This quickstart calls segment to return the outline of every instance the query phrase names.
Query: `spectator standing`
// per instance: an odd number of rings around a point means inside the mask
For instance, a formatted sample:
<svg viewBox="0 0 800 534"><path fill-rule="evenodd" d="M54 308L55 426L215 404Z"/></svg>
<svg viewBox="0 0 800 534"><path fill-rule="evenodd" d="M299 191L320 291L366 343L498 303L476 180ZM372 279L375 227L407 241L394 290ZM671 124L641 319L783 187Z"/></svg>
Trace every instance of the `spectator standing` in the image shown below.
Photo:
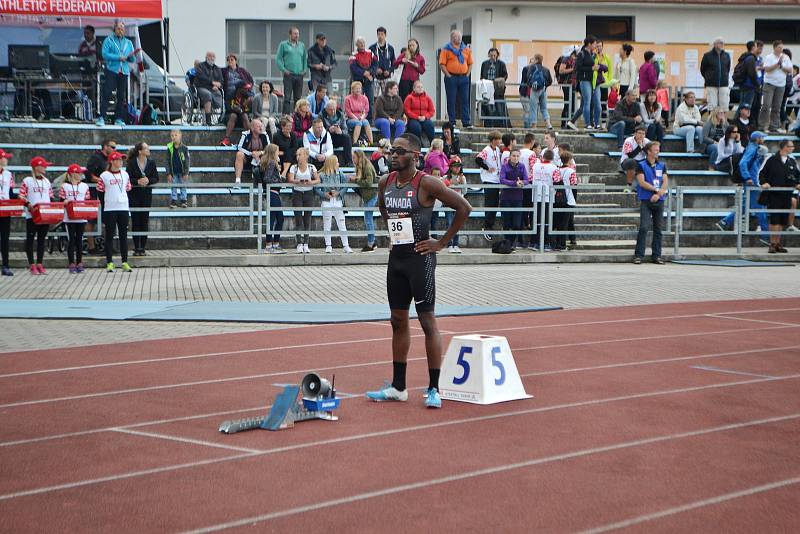
<svg viewBox="0 0 800 534"><path fill-rule="evenodd" d="M358 189L357 194L361 197L363 207L366 208L363 213L364 219L365 229L367 233L367 242L361 251L362 253L372 252L377 249L374 221L375 211L369 208L374 208L378 200L376 186L376 174L374 169L364 151L360 149L354 149L353 151L355 174L350 180L358 185Z"/></svg>
<svg viewBox="0 0 800 534"><path fill-rule="evenodd" d="M723 138L728 127L727 115L727 111L721 107L712 109L709 119L704 123L702 136L706 147L706 152L709 156L709 170L714 170L714 166L717 160L718 150L718 141Z"/></svg>
<svg viewBox="0 0 800 534"><path fill-rule="evenodd" d="M531 124L531 89L529 80L535 64L535 59L532 55L529 60L529 63L521 70L519 89L520 101L523 112L523 128L530 128Z"/></svg>
<svg viewBox="0 0 800 534"><path fill-rule="evenodd" d="M316 168L309 164L309 152L307 148L301 146L296 153L297 163L290 167L286 180L293 185L292 202L292 208L304 208L304 210L295 210L294 214L297 248L297 253L310 253L308 244L312 213L310 209L314 206L314 196L313 189L320 181Z"/></svg>
<svg viewBox="0 0 800 534"><path fill-rule="evenodd" d="M281 164L281 175L285 176L291 165L296 163L296 150L302 145L292 131L292 121L287 117L283 117L280 121L279 125L280 127L274 139L274 143L279 147L279 156Z"/></svg>
<svg viewBox="0 0 800 534"><path fill-rule="evenodd" d="M7 200L16 198L14 191L14 181L13 174L7 169L8 161L12 154L0 149L0 200ZM0 217L0 252L2 259L2 276L13 276L13 272L10 270L9 261L10 217Z"/></svg>
<svg viewBox="0 0 800 534"><path fill-rule="evenodd" d="M105 126L105 118L112 93L116 91L115 125L124 125L127 115L127 87L131 64L135 63L135 51L132 41L125 37L125 24L118 20L114 22L113 34L104 39L102 47L102 56L104 63L104 76L102 96L100 106L100 115L95 123L99 126Z"/></svg>
<svg viewBox="0 0 800 534"><path fill-rule="evenodd" d="M42 157L36 156L30 162L32 174L24 178L21 184L18 197L25 201L26 236L25 245L25 251L32 275L42 275L47 274L43 264L45 242L49 228L49 224L38 224L34 223L31 212L32 208L37 205L51 202L53 195L52 185L46 175L46 168L52 164ZM33 248L34 238L36 242L36 251L35 262Z"/></svg>
<svg viewBox="0 0 800 534"><path fill-rule="evenodd" d="M280 254L285 253L280 244L280 233L283 227L284 219L280 194L280 186L271 188L271 184L278 184L284 181L281 175L281 164L279 156L279 147L275 144L269 144L260 160L258 167L253 170L254 187L262 186L262 191L269 194L269 222L266 227L267 253Z"/></svg>
<svg viewBox="0 0 800 534"><path fill-rule="evenodd" d="M504 232L519 232L522 227L522 211L510 211L506 208L518 210L522 207L523 189L530 181L525 164L520 161L520 149L514 148L510 151L508 160L502 166L499 173L500 184L507 186L500 191L500 206L502 210ZM518 243L522 246L522 236L518 233L505 234L505 237L509 242L513 251Z"/></svg>
<svg viewBox="0 0 800 534"><path fill-rule="evenodd" d="M500 184L499 172L502 164L502 156L500 148L500 144L502 137L500 131L493 131L488 134L488 143L475 158L476 162L480 169L481 183L493 186ZM484 204L485 208L483 229L484 237L487 241L492 241L492 236L490 232L493 230L497 212L489 208L499 208L500 189L495 187L484 187Z"/></svg>
<svg viewBox="0 0 800 534"><path fill-rule="evenodd" d="M246 164L249 169L258 165L261 156L266 148L270 143L269 138L264 131L263 123L258 120L252 120L250 130L243 132L237 146L237 151L234 162L235 176L235 183L240 185L242 173Z"/></svg>
<svg viewBox="0 0 800 534"><path fill-rule="evenodd" d="M773 52L764 58L763 69L764 69L763 102L759 122L759 129L776 133L787 133L782 127L780 116L787 79L787 75L792 74L792 61L785 53L782 41L773 41Z"/></svg>
<svg viewBox="0 0 800 534"><path fill-rule="evenodd" d="M634 50L633 46L628 43L623 43L620 48L619 52L620 56L620 62L615 65L614 70L614 78L618 80L620 87L619 96L624 97L629 88L634 88L638 87L638 73L635 61L633 60L632 55Z"/></svg>
<svg viewBox="0 0 800 534"><path fill-rule="evenodd" d="M387 33L385 28L381 26L377 28L376 32L377 36L377 41L370 46L369 49L377 59L375 75L375 81L378 85L381 95L387 82L392 76L396 59L394 47L388 43L386 37Z"/></svg>
<svg viewBox="0 0 800 534"><path fill-rule="evenodd" d="M308 59L305 44L299 39L300 33L298 28L293 26L289 30L289 38L280 43L275 56L276 63L283 76L284 96L283 113L289 115L295 107L295 103L302 98L303 77L308 69Z"/></svg>
<svg viewBox="0 0 800 534"><path fill-rule="evenodd" d="M149 210L152 206L152 186L160 182L155 161L150 156L150 146L144 142L138 142L128 153L126 170L133 186L128 194L130 207L136 209L131 214L131 223L132 231L137 235L133 235L134 249L134 256L146 256L147 233L149 226Z"/></svg>
<svg viewBox="0 0 800 534"><path fill-rule="evenodd" d="M719 140L717 144L716 159L713 163L714 169L722 172L731 173L733 164L733 157L734 155L743 153L744 149L740 141L740 134L737 125L729 125L726 129L724 137Z"/></svg>
<svg viewBox="0 0 800 534"><path fill-rule="evenodd" d="M404 108L406 116L408 120L408 131L419 137L421 141L423 134L430 143L434 137L434 127L432 118L435 114L435 109L432 99L425 93L421 79L414 82L413 92L406 97L404 103Z"/></svg>
<svg viewBox="0 0 800 534"><path fill-rule="evenodd" d="M333 143L331 137L325 129L324 124L322 119L318 117L313 120L311 128L307 131L303 137L303 146L309 151L309 160L312 165L319 170L324 164L327 159L333 158L334 152Z"/></svg>
<svg viewBox="0 0 800 534"><path fill-rule="evenodd" d="M747 146L738 164L739 170L745 190L745 194L749 195L749 204L751 209L759 210L764 208L758 201L760 192L759 171L765 158L760 151L766 137L763 132L755 131L750 135L750 142ZM768 226L768 217L766 213L761 212L755 214L761 233L761 242L765 245L769 245ZM720 230L725 231L732 229L736 212L734 211L718 222L717 226ZM746 225L750 222L745 220Z"/></svg>
<svg viewBox="0 0 800 534"><path fill-rule="evenodd" d="M84 37L79 46L77 55L80 57L98 58L98 54L97 43L95 31L95 27L91 25L86 25L83 29L83 35Z"/></svg>
<svg viewBox="0 0 800 534"><path fill-rule="evenodd" d="M363 93L368 103L368 110L364 117L365 120L370 120L373 115L374 93L374 85L377 68L377 57L371 50L366 47L366 40L362 37L357 37L355 41L355 50L349 59L349 63L351 75L351 90L354 82L359 82ZM345 110L347 114L346 105Z"/></svg>
<svg viewBox="0 0 800 534"><path fill-rule="evenodd" d="M633 133L634 129L637 125L644 125L644 119L642 115L642 108L641 104L638 100L638 91L634 88L629 90L621 101L617 103L610 121L609 132L616 135L618 148L622 148L626 135Z"/></svg>
<svg viewBox="0 0 800 534"><path fill-rule="evenodd" d="M453 131L451 124L445 122L442 126L442 131L443 151L447 156L451 158L455 156L459 157L460 162L460 143L457 135Z"/></svg>
<svg viewBox="0 0 800 534"><path fill-rule="evenodd" d="M419 51L419 43L415 38L408 39L407 47L402 50L400 55L395 61L395 68L402 66L402 71L399 83L399 96L404 101L407 96L412 92L414 84L426 70L425 59Z"/></svg>
<svg viewBox="0 0 800 534"><path fill-rule="evenodd" d="M239 85L229 102L228 109L228 116L226 124L226 133L220 144L223 146L231 146L230 136L237 125L247 131L250 127L250 122L252 102L252 98L251 94L252 84L247 83Z"/></svg>
<svg viewBox="0 0 800 534"><path fill-rule="evenodd" d="M260 83L258 94L254 96L252 103L252 115L254 119L260 119L267 127L270 136L274 136L277 131L277 123L280 119L280 111L278 107L278 99L274 92L274 85L269 81L265 80Z"/></svg>
<svg viewBox="0 0 800 534"><path fill-rule="evenodd" d="M760 57L763 46L763 42L759 41L748 41L746 44L748 50L738 58L737 66L734 70L734 83L739 86L740 94L740 108L744 105L750 106L754 124L754 129L758 127L758 111L761 106L761 91L763 76L763 72L759 68L761 61Z"/></svg>
<svg viewBox="0 0 800 534"><path fill-rule="evenodd" d="M105 241L106 268L107 272L114 272L115 268L112 257L115 232L118 233L123 272L131 272L132 268L128 263L128 250L127 235L129 219L129 206L128 193L132 187L128 173L121 168L125 156L118 152L113 152L109 157L109 169L102 173L97 184L98 191L104 193L103 218L105 229L104 237Z"/></svg>
<svg viewBox="0 0 800 534"><path fill-rule="evenodd" d="M544 244L544 252L551 251L551 246L548 221L552 186L554 182L560 180L560 167L554 163L555 155L552 149L545 149L542 153L540 158L534 165L533 169L534 173L531 179L533 206L539 216L537 218L538 223L534 233L532 248L538 251L541 238L540 232L543 232Z"/></svg>
<svg viewBox="0 0 800 534"><path fill-rule="evenodd" d="M641 113L644 125L647 127L647 137L662 143L665 133L662 118L662 106L658 101L656 91L651 89L645 94L644 99L641 105L642 109Z"/></svg>
<svg viewBox="0 0 800 534"><path fill-rule="evenodd" d="M404 102L398 95L398 84L391 80L385 83L385 89L382 95L376 99L375 110L375 124L385 139L392 140L401 135L405 132L406 125L404 120Z"/></svg>
<svg viewBox="0 0 800 534"><path fill-rule="evenodd" d="M300 141L307 130L311 127L312 117L310 109L310 105L308 101L304 99L301 99L296 102L294 114L292 116L292 131L296 138Z"/></svg>
<svg viewBox="0 0 800 534"><path fill-rule="evenodd" d="M766 196L766 207L770 210L786 210L781 213L769 213L770 244L768 253L785 253L789 251L781 245L781 232L790 224L788 210L797 208L792 201L793 192L789 190L783 191L773 191L772 188L794 188L800 192L800 173L796 160L790 156L794 149L794 142L789 139L782 139L779 144L779 151L768 159L761 170L760 175L761 186L765 191L761 194Z"/></svg>
<svg viewBox="0 0 800 534"><path fill-rule="evenodd" d="M529 179L533 178L533 166L539 158L536 149L539 146L533 133L529 132L524 135L522 147L520 150L520 160L526 167ZM522 199L522 207L527 209L522 212L522 220L521 227L525 230L531 230L533 218L532 210L533 208L532 195L525 193ZM521 244L525 240L523 234Z"/></svg>
<svg viewBox="0 0 800 534"><path fill-rule="evenodd" d="M664 197L668 189L668 174L665 164L659 161L660 146L659 142L651 142L645 146L646 159L640 163L636 176L638 183L637 194L640 204L640 223L637 237L634 260L634 264L641 264L645 255L647 234L652 229L652 242L651 246L652 262L660 265L664 264L661 253Z"/></svg>
<svg viewBox="0 0 800 534"><path fill-rule="evenodd" d="M558 83L561 85L561 89L563 94L564 104L561 115L561 129L567 128L567 122L570 120L572 111L576 109L576 96L577 84L576 77L577 73L576 68L577 47L574 47L568 56L563 56L557 61L555 69Z"/></svg>
<svg viewBox="0 0 800 534"><path fill-rule="evenodd" d="M351 93L345 98L344 109L348 129L352 132L352 140L354 145L365 146L371 146L373 143L373 134L368 116L370 116L370 100L362 93L362 83L354 80L351 84ZM361 139L362 132L366 137L366 142Z"/></svg>
<svg viewBox="0 0 800 534"><path fill-rule="evenodd" d="M467 181L462 169L462 162L459 156L451 156L449 162L449 168L444 180L448 187L463 197L465 194ZM457 232L447 244L449 253L461 254L462 252L459 246L459 240ZM455 216L455 211L449 210L444 212L445 214L446 224L449 229Z"/></svg>
<svg viewBox="0 0 800 534"><path fill-rule="evenodd" d="M632 136L627 138L622 147L622 153L620 159L620 168L625 173L627 186L630 187L638 170L640 162L644 161L646 154L644 148L651 142L646 136L646 127L641 124L636 126Z"/></svg>
<svg viewBox="0 0 800 534"><path fill-rule="evenodd" d="M684 94L684 100L678 107L675 114L675 119L673 127L674 134L685 139L687 153L691 153L695 152L695 143L702 145L703 139L703 123L699 109L695 102L695 95L693 91L689 91Z"/></svg>
<svg viewBox="0 0 800 534"><path fill-rule="evenodd" d="M593 86L594 72L599 68L595 61L596 38L593 36L587 36L584 40L583 46L576 58L576 79L581 95L581 105L574 113L570 121L567 122L567 126L574 130L578 130L575 122L582 114L584 121L584 128L591 130L592 126L591 110L592 102L595 102L595 106L599 111L599 100L600 96L599 89Z"/></svg>
<svg viewBox="0 0 800 534"><path fill-rule="evenodd" d="M87 170L84 176L84 182L90 185L90 199L97 199L101 198L95 186L91 188L91 184L97 184L100 176L107 168L108 164L108 156L112 153L116 151L116 141L112 139L105 139L102 143L100 149L93 152L90 156L85 166ZM94 236L88 234L87 241L89 250L88 254L96 254L97 252ZM96 227L96 222L91 222L86 225L86 231L90 233L95 231Z"/></svg>
<svg viewBox="0 0 800 534"><path fill-rule="evenodd" d="M720 37L716 37L712 44L712 49L705 53L702 58L700 66L700 72L704 79L704 85L707 104L713 109L718 107L728 111L730 102L730 92L729 83L731 64L731 60L730 56L724 49L724 40Z"/></svg>
<svg viewBox="0 0 800 534"><path fill-rule="evenodd" d="M339 231L344 253L349 254L354 253L349 244L345 222L344 205L344 195L348 187L347 180L339 168L337 158L327 158L320 172L320 184L315 190L321 201L321 207L325 247L325 254L333 253L331 235L332 224L330 220L335 219Z"/></svg>
<svg viewBox="0 0 800 534"><path fill-rule="evenodd" d="M494 82L497 80L502 80L506 82L508 78L508 73L506 64L501 60L499 58L499 50L493 46L488 52L488 59L481 64L480 77L481 80L487 80Z"/></svg>
<svg viewBox="0 0 800 534"><path fill-rule="evenodd" d="M439 57L439 65L444 77L444 83L446 95L448 121L454 126L457 117L455 104L460 103L460 115L463 128L471 127L469 94L470 82L470 71L473 61L471 49L462 42L462 33L454 29L450 35L450 41L442 47Z"/></svg>
<svg viewBox="0 0 800 534"><path fill-rule="evenodd" d="M595 90L599 90L599 101L597 105L593 105L591 114L594 128L599 129L604 121L603 119L607 119L607 111L603 108L604 104L608 99L608 83L613 71L613 61L611 57L603 51L604 44L602 40L598 40L596 44L595 61L597 68L594 73L593 80L593 86Z"/></svg>
<svg viewBox="0 0 800 534"><path fill-rule="evenodd" d="M335 51L327 45L327 39L325 33L317 33L315 40L315 44L308 49L307 60L310 73L310 89L316 92L316 87L320 84L324 84L328 87L331 87L332 81L332 76L331 72L337 64L335 56Z"/></svg>
<svg viewBox="0 0 800 534"><path fill-rule="evenodd" d="M183 144L182 139L182 132L178 129L173 129L170 133L171 142L167 144L167 182L173 185L171 192L171 198L169 207L173 209L178 207L178 201L183 209L187 207L187 190L185 185L188 181L191 165L188 147ZM183 187L175 187L175 185L181 186Z"/></svg>
<svg viewBox="0 0 800 534"><path fill-rule="evenodd" d="M316 87L313 93L309 94L306 100L309 102L309 108L312 118L313 119L317 118L327 104L329 100L327 93L327 85L320 83Z"/></svg>
<svg viewBox="0 0 800 534"><path fill-rule="evenodd" d="M338 158L341 165L349 167L353 165L352 158L352 141L349 135L344 112L339 108L335 99L330 99L325 108L320 114L324 125L331 137L333 144L335 150L339 148L341 154Z"/></svg>
<svg viewBox="0 0 800 534"><path fill-rule="evenodd" d="M89 189L88 185L81 180L86 169L76 164L72 164L68 167L65 180L62 185L59 195L60 200L65 203L65 211L63 221L67 231L68 239L67 247L68 273L73 274L84 273L84 268L82 263L83 247L83 235L87 219L70 219L67 208L70 202L90 200Z"/></svg>
<svg viewBox="0 0 800 534"><path fill-rule="evenodd" d="M204 112L206 125L211 125L211 119L212 109L221 109L223 105L223 77L222 70L215 64L216 56L214 52L208 51L206 55L205 61L199 64L195 68L195 75L193 83Z"/></svg>
<svg viewBox="0 0 800 534"><path fill-rule="evenodd" d="M579 181L574 166L572 154L568 149L561 150L562 165L559 170L559 175L554 177L554 208L568 209L577 206L575 188ZM574 231L574 211L560 211L553 214L554 229L560 232ZM551 237L552 251L562 251L566 249L566 234L559 234ZM570 234L570 244L575 246L575 235Z"/></svg>
<svg viewBox="0 0 800 534"><path fill-rule="evenodd" d="M750 119L750 115L751 109L749 105L745 104L741 104L737 110L736 116L730 124L737 126L738 128L743 147L747 147L752 133L757 129Z"/></svg>
<svg viewBox="0 0 800 534"><path fill-rule="evenodd" d="M552 83L552 77L548 68L543 65L543 56L537 53L534 56L533 64L528 66L529 71L528 84L531 92L530 97L530 122L528 127L536 127L538 122L539 112L546 123L546 129L552 129L549 113L547 107L547 89Z"/></svg>
<svg viewBox="0 0 800 534"><path fill-rule="evenodd" d="M543 139L544 141L544 146L543 150L551 150L553 154L550 160L553 164L560 168L562 164L560 156L560 149L557 143L557 133L553 130L548 130L545 134Z"/></svg>
<svg viewBox="0 0 800 534"><path fill-rule="evenodd" d="M651 89L657 89L658 80L658 73L656 69L656 64L655 53L649 50L644 53L644 62L639 69L639 86L640 92L645 94Z"/></svg>

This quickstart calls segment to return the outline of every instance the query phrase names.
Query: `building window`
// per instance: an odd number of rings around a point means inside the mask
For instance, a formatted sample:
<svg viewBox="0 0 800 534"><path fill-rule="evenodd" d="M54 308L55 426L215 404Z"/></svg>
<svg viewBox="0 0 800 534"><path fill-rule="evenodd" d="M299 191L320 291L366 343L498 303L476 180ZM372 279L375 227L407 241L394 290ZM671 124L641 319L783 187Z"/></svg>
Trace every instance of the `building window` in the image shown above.
<svg viewBox="0 0 800 534"><path fill-rule="evenodd" d="M634 17L616 16L586 16L586 35L592 35L601 40L618 41L634 41Z"/></svg>
<svg viewBox="0 0 800 534"><path fill-rule="evenodd" d="M768 44L776 40L780 40L786 43L800 43L800 20L772 19L755 19L755 38Z"/></svg>
<svg viewBox="0 0 800 534"><path fill-rule="evenodd" d="M315 44L315 35L323 32L327 38L327 43L336 53L337 65L332 72L334 87L328 91L343 94L349 93L349 80L350 76L348 59L354 47L352 40L352 23L333 21L295 23L288 21L248 21L226 20L226 40L228 51L238 55L240 65L248 70L258 82L267 78L278 85L282 85L282 76L275 62L275 54L281 41L288 39L288 30L292 25L300 29L300 40L309 48Z"/></svg>

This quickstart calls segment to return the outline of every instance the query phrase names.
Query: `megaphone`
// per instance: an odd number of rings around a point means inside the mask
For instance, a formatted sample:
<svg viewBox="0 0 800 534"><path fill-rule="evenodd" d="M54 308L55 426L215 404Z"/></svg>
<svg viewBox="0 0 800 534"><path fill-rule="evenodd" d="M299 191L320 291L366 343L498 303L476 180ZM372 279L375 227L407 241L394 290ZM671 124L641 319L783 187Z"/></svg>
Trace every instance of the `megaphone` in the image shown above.
<svg viewBox="0 0 800 534"><path fill-rule="evenodd" d="M332 389L331 384L328 380L321 378L317 373L308 373L303 379L301 383L301 390L304 398L313 399L321 397L329 397Z"/></svg>

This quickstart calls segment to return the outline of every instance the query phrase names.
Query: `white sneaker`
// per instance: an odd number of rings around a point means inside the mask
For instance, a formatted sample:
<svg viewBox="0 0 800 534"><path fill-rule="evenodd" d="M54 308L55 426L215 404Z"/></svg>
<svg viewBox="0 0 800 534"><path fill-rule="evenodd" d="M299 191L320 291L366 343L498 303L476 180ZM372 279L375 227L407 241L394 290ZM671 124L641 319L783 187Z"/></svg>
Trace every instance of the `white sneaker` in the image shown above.
<svg viewBox="0 0 800 534"><path fill-rule="evenodd" d="M350 254L354 253L353 249L350 247L349 246L345 246L342 251L346 254Z"/></svg>
<svg viewBox="0 0 800 534"><path fill-rule="evenodd" d="M462 252L462 251L459 246L453 246L451 252L457 254L461 254Z"/></svg>
<svg viewBox="0 0 800 534"><path fill-rule="evenodd" d="M302 244L298 244L296 250L298 254L300 254L304 253L303 245Z"/></svg>
<svg viewBox="0 0 800 534"><path fill-rule="evenodd" d="M326 254L331 254L333 251L332 247L330 246L326 246L325 251Z"/></svg>
<svg viewBox="0 0 800 534"><path fill-rule="evenodd" d="M451 253L453 252L453 248L452 246L448 246L448 252Z"/></svg>
<svg viewBox="0 0 800 534"><path fill-rule="evenodd" d="M572 121L568 121L567 123L567 127L573 130L578 130L578 128Z"/></svg>
<svg viewBox="0 0 800 534"><path fill-rule="evenodd" d="M310 252L308 244L303 244L303 253L307 253L306 254L310 253Z"/></svg>
<svg viewBox="0 0 800 534"><path fill-rule="evenodd" d="M795 232L800 232L800 228L799 230L796 226L792 225L793 226L788 226L786 227L786 231Z"/></svg>

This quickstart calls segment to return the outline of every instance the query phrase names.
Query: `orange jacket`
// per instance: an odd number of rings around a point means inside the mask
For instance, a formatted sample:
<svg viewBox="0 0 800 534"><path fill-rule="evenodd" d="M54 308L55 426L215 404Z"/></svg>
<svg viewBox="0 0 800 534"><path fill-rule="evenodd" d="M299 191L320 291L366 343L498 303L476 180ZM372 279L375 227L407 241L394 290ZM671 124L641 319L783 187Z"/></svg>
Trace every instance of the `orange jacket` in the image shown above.
<svg viewBox="0 0 800 534"><path fill-rule="evenodd" d="M409 119L419 120L419 116L423 116L427 119L431 119L435 114L435 110L433 102L429 96L425 92L418 94L411 92L406 98L404 102L404 107L406 115Z"/></svg>

